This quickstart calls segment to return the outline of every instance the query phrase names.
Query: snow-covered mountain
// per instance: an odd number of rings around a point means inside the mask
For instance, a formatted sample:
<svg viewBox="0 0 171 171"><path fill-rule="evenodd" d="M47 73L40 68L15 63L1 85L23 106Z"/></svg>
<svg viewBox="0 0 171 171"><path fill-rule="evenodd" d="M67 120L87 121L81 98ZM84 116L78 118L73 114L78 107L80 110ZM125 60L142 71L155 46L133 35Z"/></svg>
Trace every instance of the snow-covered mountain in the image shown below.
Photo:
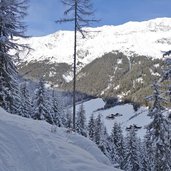
<svg viewBox="0 0 171 171"><path fill-rule="evenodd" d="M171 50L171 18L159 18L142 22L130 22L117 26L106 26L95 28L84 28L89 32L84 40L79 34L77 57L77 69L78 73L77 78L77 90L84 93L95 96L112 97L117 96L129 99L132 101L137 101L142 103L144 97L150 93L150 86L153 81L159 77L162 73L161 69L163 64L162 56L165 51ZM27 44L30 46L31 50L25 50L16 54L19 55L21 60L18 66L21 73L31 79L43 77L47 81L60 88L67 90L72 90L73 49L73 41L74 35L73 31L58 31L56 33L41 37L34 37L22 39L18 39L18 43Z"/></svg>
<svg viewBox="0 0 171 171"><path fill-rule="evenodd" d="M78 61L82 64L81 68L91 62L95 59L109 52L118 51L122 52L126 55L131 55L135 54L147 56L157 58L162 58L162 51L167 51L171 49L171 18L159 18L151 20L142 22L129 22L122 25L116 26L106 26L95 28L84 28L89 32L85 39L82 39L81 35L79 35L78 46ZM59 31L57 32L46 36L40 37L33 37L25 39L19 39L18 41L22 43L27 44L33 49L29 51L30 52L26 51L20 55L22 61L29 62L35 60L40 61L45 60L49 60L53 63L66 63L70 65L73 63L73 40L74 36L73 31Z"/></svg>
<svg viewBox="0 0 171 171"><path fill-rule="evenodd" d="M43 121L37 121L30 119L23 118L19 116L13 115L7 113L0 107L0 115L1 113L0 122L0 171L105 171L120 171L117 169L113 168L108 160L102 153L94 143L83 137L74 133L67 133L66 129L61 128L57 128L56 132L51 132L52 126L48 124Z"/></svg>

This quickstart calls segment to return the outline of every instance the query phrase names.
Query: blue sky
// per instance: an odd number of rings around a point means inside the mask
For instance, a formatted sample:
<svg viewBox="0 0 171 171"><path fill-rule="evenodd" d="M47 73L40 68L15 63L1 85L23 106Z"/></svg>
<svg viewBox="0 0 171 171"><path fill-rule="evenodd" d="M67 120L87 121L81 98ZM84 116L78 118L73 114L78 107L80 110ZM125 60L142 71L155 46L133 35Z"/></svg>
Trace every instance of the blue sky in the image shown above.
<svg viewBox="0 0 171 171"><path fill-rule="evenodd" d="M142 21L155 18L162 17L171 17L171 0L92 0L93 5L96 10L95 14L96 18L101 19L100 23L96 23L92 26L113 25L118 25L130 21ZM25 19L25 22L27 26L27 35L36 36L40 36L49 34L54 32L58 30L64 30L62 29L72 30L72 24L56 24L54 21L62 17L63 15L64 7L59 0L30 0L29 4L28 15Z"/></svg>

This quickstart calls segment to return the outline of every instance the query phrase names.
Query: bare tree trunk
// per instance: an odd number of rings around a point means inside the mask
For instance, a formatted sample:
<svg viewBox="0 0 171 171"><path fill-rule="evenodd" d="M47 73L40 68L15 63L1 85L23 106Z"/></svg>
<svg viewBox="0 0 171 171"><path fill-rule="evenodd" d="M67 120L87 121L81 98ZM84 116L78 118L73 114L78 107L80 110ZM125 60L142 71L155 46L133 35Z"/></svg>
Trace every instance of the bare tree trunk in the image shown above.
<svg viewBox="0 0 171 171"><path fill-rule="evenodd" d="M75 15L74 30L74 69L73 73L74 71L73 82L73 131L75 131L75 124L76 108L76 61L77 45L77 0L75 0Z"/></svg>
<svg viewBox="0 0 171 171"><path fill-rule="evenodd" d="M68 9L65 10L64 15L66 16L70 13L72 13L71 16L55 21L58 23L73 22L74 22L74 50L73 59L74 57L73 66L73 131L75 131L76 117L75 118L76 114L76 72L77 66L76 62L77 52L77 31L81 33L84 39L84 32L82 29L82 27L89 26L89 23L93 22L97 22L99 20L91 19L86 18L89 17L94 14L94 12L91 7L92 7L90 0L61 0L61 1L64 5L68 6Z"/></svg>

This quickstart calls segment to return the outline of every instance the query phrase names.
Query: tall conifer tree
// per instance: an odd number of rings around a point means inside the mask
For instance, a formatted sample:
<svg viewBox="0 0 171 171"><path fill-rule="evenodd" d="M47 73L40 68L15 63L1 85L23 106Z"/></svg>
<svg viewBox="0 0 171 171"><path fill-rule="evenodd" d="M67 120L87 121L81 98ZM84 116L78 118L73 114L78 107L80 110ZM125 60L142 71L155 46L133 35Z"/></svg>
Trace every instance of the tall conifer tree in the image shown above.
<svg viewBox="0 0 171 171"><path fill-rule="evenodd" d="M0 106L7 110L8 112L15 113L18 111L19 106L19 102L20 100L18 95L19 93L18 87L17 72L13 62L14 60L14 56L10 55L9 51L13 49L18 50L19 46L23 46L15 42L14 37L15 36L23 36L25 28L25 25L23 25L22 19L26 16L27 2L26 0L1 0L0 3L0 81Z"/></svg>
<svg viewBox="0 0 171 171"><path fill-rule="evenodd" d="M95 141L95 120L93 115L93 113L90 117L88 124L88 136L90 140Z"/></svg>
<svg viewBox="0 0 171 171"><path fill-rule="evenodd" d="M153 104L150 110L149 114L152 118L153 119L149 125L147 127L147 136L146 134L147 139L147 143L150 144L150 148L152 148L152 150L150 156L154 156L153 157L151 160L153 161L153 167L155 171L162 171L160 170L166 171L170 171L171 169L171 164L170 162L171 158L170 139L170 129L169 131L170 124L164 114L166 111L162 104L162 102L165 100L161 97L160 92L160 85L156 83L153 86L154 91L152 96L149 99L153 101Z"/></svg>
<svg viewBox="0 0 171 171"><path fill-rule="evenodd" d="M30 94L27 87L27 83L25 80L24 82L20 84L20 96L21 100L20 105L18 110L18 114L24 117L29 117L27 118L31 117L32 109Z"/></svg>
<svg viewBox="0 0 171 171"><path fill-rule="evenodd" d="M40 79L40 80L38 84L36 91L35 89L35 94L33 98L33 105L34 105L33 109L34 111L33 118L37 120L46 120L48 123L53 124L54 124L53 116L52 116L50 103L49 102L49 98L48 98L44 83L43 79Z"/></svg>
<svg viewBox="0 0 171 171"><path fill-rule="evenodd" d="M86 115L83 103L82 103L79 108L78 113L77 111L76 124L76 131L80 134L84 136L87 136L86 119L85 115Z"/></svg>
<svg viewBox="0 0 171 171"><path fill-rule="evenodd" d="M138 141L136 133L136 129L132 126L130 130L128 132L126 139L126 152L124 162L124 170L129 171L139 171L140 169L140 167L138 157Z"/></svg>
<svg viewBox="0 0 171 171"><path fill-rule="evenodd" d="M115 122L114 124L110 138L112 143L112 148L115 148L111 150L114 151L115 155L114 154L112 158L113 162L114 163L118 163L120 168L123 169L123 165L125 153L125 150L124 139L122 131L121 125Z"/></svg>

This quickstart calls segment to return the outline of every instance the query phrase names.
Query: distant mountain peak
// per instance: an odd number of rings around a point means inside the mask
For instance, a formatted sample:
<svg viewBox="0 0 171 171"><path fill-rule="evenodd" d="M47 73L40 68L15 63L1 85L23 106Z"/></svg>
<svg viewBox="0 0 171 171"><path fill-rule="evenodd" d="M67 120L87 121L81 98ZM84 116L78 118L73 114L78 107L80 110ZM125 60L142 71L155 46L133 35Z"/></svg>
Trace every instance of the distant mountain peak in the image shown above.
<svg viewBox="0 0 171 171"><path fill-rule="evenodd" d="M84 28L90 31L86 38L87 39L81 39L81 34L78 43L78 49L77 53L78 57L78 62L82 63L82 67L83 67L97 58L107 53L112 52L118 51L130 56L133 54L136 55L143 55L155 58L162 58L162 51L167 51L171 49L171 18L158 18L147 21L139 22L133 22L131 21L121 25L117 26L105 26L94 28ZM19 54L23 62L29 62L35 60L40 61L44 60L48 60L54 63L66 63L70 65L73 63L73 31L59 31L52 34L46 36L40 37L33 37L25 39L21 38L19 42L28 44L34 50L30 50L29 53L25 51Z"/></svg>

